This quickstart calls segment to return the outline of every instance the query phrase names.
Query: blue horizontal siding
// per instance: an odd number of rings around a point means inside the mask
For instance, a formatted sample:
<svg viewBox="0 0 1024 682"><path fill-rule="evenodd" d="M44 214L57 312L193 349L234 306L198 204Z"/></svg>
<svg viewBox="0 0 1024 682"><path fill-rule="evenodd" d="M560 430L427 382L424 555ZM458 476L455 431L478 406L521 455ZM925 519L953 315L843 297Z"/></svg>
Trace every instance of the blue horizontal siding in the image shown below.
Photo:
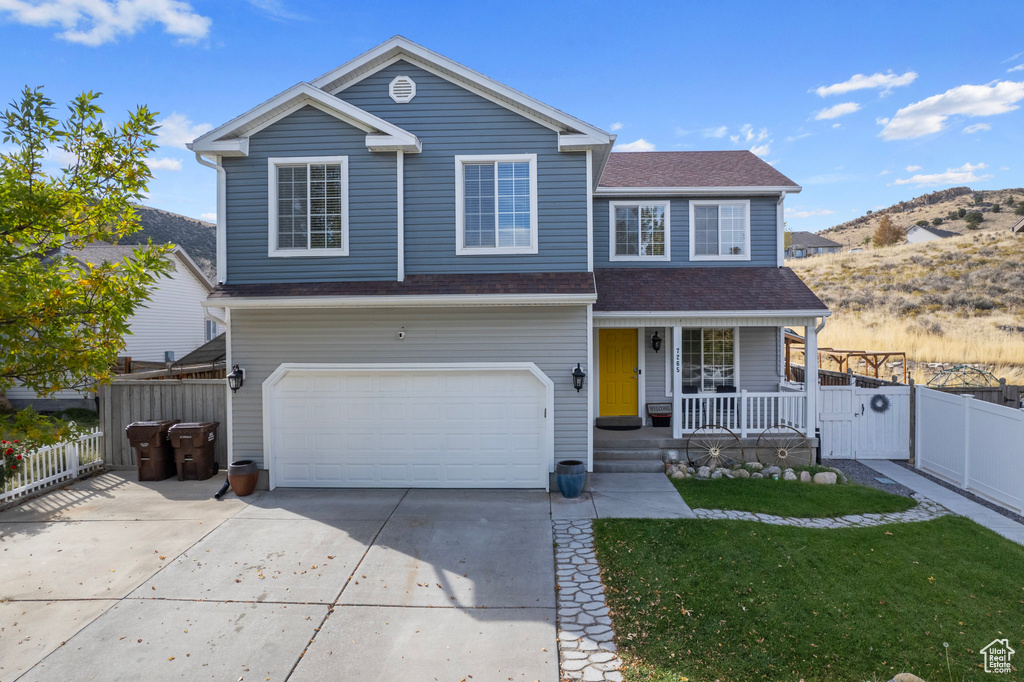
<svg viewBox="0 0 1024 682"><path fill-rule="evenodd" d="M371 153L365 146L365 133L315 108L306 106L250 137L249 156L223 158L227 185L227 279L229 283L343 281L394 279L397 275L397 193L396 156L392 153ZM327 156L346 155L349 161L349 257L304 257L268 258L268 157Z"/></svg>
<svg viewBox="0 0 1024 682"><path fill-rule="evenodd" d="M706 267L777 266L777 199L770 197L738 197L750 200L751 261L695 261L691 263L689 259L689 199L672 199L670 210L671 261L609 261L609 201L630 201L630 198L594 199L594 267L640 267L645 268L689 266ZM737 197L710 197L700 197L700 200L736 200ZM654 200L654 197L635 199L640 202Z"/></svg>
<svg viewBox="0 0 1024 682"><path fill-rule="evenodd" d="M564 153L557 150L557 134L551 130L407 62L400 60L337 94L341 98L419 136L423 146L422 153L405 155L405 235L406 273L442 273L574 271L587 270L586 177L586 153ZM459 155L537 153L538 185L538 255L455 255L455 155ZM389 97L389 84L397 74L409 76L416 82L416 95L410 103L398 104Z"/></svg>

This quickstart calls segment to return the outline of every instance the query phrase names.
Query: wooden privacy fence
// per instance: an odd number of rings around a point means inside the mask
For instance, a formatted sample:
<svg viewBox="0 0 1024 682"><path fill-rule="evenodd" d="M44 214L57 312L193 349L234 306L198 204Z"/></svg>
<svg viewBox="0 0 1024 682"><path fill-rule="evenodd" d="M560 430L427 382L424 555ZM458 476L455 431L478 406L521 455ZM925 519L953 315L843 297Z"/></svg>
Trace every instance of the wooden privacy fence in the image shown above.
<svg viewBox="0 0 1024 682"><path fill-rule="evenodd" d="M98 389L101 429L107 435L103 440L103 458L107 466L136 466L135 454L125 435L125 426L136 421L171 420L176 419L187 422L220 422L215 447L215 458L225 468L227 461L226 432L227 427L226 382L218 379L186 379L182 380L117 380Z"/></svg>
<svg viewBox="0 0 1024 682"><path fill-rule="evenodd" d="M916 464L919 468L1018 511L1024 511L1024 411L995 405L965 396L952 395L929 388L916 387Z"/></svg>
<svg viewBox="0 0 1024 682"><path fill-rule="evenodd" d="M876 388L887 386L899 385L899 383L863 375L819 369L819 386L844 386L855 385L861 388ZM806 369L801 365L792 365L790 369L793 381L803 383Z"/></svg>
<svg viewBox="0 0 1024 682"><path fill-rule="evenodd" d="M978 400L993 404L1015 408L1019 407L1024 387L1017 385L1007 385L1005 379L1001 379L999 386L977 387L938 387L928 386L929 389L956 395L970 395Z"/></svg>

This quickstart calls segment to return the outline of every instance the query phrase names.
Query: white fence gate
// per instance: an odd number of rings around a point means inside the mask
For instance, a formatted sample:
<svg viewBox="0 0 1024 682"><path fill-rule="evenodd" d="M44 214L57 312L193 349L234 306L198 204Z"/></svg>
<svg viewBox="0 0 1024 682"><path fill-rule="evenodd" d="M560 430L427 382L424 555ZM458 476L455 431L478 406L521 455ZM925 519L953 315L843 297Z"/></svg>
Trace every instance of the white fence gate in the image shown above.
<svg viewBox="0 0 1024 682"><path fill-rule="evenodd" d="M916 396L916 431L915 435L916 467L1019 511L1024 511L1024 411L976 400L968 395L952 395L918 386Z"/></svg>
<svg viewBox="0 0 1024 682"><path fill-rule="evenodd" d="M910 386L887 386L876 388L863 388L852 386L824 386L819 389L820 403L819 424L820 422L822 456L828 458L853 459L909 459L910 443Z"/></svg>

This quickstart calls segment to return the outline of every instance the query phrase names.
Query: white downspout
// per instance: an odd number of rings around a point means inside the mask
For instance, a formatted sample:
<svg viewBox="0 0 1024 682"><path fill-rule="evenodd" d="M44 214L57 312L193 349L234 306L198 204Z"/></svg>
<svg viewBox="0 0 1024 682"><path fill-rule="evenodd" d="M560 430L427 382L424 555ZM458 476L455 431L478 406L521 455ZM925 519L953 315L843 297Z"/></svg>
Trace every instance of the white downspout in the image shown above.
<svg viewBox="0 0 1024 682"><path fill-rule="evenodd" d="M785 192L781 192L777 204L777 267L784 267L785 251L785 229L784 210Z"/></svg>
<svg viewBox="0 0 1024 682"><path fill-rule="evenodd" d="M402 282L405 278L404 232L404 152L398 149L396 158L397 176L396 181L397 207L397 281Z"/></svg>
<svg viewBox="0 0 1024 682"><path fill-rule="evenodd" d="M220 163L220 156L215 156L216 162L207 161L199 152L195 152L196 159L201 165L214 169L217 173L217 216L216 239L216 267L217 283L222 284L226 283L226 171Z"/></svg>

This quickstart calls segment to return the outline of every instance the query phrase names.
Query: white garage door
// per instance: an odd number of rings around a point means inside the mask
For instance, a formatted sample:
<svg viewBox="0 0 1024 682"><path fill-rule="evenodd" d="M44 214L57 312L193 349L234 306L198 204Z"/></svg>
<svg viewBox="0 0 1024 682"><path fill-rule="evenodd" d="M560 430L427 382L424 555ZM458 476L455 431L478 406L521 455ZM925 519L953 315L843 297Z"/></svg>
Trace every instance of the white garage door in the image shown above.
<svg viewBox="0 0 1024 682"><path fill-rule="evenodd" d="M309 368L289 369L285 365L268 380L267 399L269 450L274 486L299 487L547 487L550 448L547 421L548 387L529 369L376 368L370 369Z"/></svg>

